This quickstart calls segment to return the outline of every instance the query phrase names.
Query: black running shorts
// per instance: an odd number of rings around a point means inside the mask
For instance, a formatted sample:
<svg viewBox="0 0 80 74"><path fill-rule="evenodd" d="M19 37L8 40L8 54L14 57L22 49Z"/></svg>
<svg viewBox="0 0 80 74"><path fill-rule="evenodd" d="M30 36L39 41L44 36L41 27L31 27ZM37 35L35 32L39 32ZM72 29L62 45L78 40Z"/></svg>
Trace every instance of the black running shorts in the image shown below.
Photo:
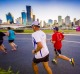
<svg viewBox="0 0 80 74"><path fill-rule="evenodd" d="M0 40L0 45L2 45L3 41L4 40Z"/></svg>
<svg viewBox="0 0 80 74"><path fill-rule="evenodd" d="M61 55L61 50L59 49L60 50L54 49L56 55L59 56L60 53Z"/></svg>
<svg viewBox="0 0 80 74"><path fill-rule="evenodd" d="M8 40L10 44L11 43L15 41L14 40Z"/></svg>
<svg viewBox="0 0 80 74"><path fill-rule="evenodd" d="M48 62L49 60L49 53L48 55L42 58L38 59L37 60L34 56L33 61L33 62L37 64L41 62Z"/></svg>

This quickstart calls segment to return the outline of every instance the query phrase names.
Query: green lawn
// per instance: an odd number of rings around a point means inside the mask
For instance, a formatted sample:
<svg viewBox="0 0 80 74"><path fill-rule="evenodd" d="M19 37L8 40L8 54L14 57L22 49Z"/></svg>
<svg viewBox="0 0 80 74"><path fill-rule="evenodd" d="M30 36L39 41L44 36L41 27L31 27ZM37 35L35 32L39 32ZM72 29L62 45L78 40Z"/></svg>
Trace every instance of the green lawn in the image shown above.
<svg viewBox="0 0 80 74"><path fill-rule="evenodd" d="M60 32L64 32L66 34L71 34L72 32L72 34L76 33L80 34L80 32L76 32L76 30L60 30ZM31 29L24 29L23 32L19 30L19 33L33 33L33 30ZM54 32L51 30L42 30L47 34L52 34ZM7 32L7 30L0 30L0 31L5 32Z"/></svg>
<svg viewBox="0 0 80 74"><path fill-rule="evenodd" d="M27 29L23 31L25 32L23 33L33 33L33 30ZM42 30L46 33L52 33L52 30Z"/></svg>
<svg viewBox="0 0 80 74"><path fill-rule="evenodd" d="M25 33L33 33L33 30L29 29L25 29L24 32Z"/></svg>
<svg viewBox="0 0 80 74"><path fill-rule="evenodd" d="M71 34L76 33L80 33L80 32L76 32L76 30L60 30L60 32L65 32L63 33L68 34L73 33ZM54 32L51 30L42 30L47 34L52 34ZM33 33L33 30L24 30L24 33Z"/></svg>

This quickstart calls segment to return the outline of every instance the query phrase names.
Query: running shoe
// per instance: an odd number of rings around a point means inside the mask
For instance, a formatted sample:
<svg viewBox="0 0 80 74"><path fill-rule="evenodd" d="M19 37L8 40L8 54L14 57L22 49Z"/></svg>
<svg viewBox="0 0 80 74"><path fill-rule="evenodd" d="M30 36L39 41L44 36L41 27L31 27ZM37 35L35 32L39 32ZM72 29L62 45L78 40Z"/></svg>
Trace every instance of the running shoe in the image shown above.
<svg viewBox="0 0 80 74"><path fill-rule="evenodd" d="M52 63L57 65L57 61L54 59L53 58Z"/></svg>
<svg viewBox="0 0 80 74"><path fill-rule="evenodd" d="M75 63L73 58L72 57L70 62L73 67L75 66Z"/></svg>

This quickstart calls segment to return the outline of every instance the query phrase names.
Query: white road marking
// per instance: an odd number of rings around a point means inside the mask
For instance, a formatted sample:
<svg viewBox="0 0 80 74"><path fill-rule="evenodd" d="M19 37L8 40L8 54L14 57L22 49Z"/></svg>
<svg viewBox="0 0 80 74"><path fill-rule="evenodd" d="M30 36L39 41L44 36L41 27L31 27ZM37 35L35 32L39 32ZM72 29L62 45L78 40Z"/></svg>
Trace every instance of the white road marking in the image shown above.
<svg viewBox="0 0 80 74"><path fill-rule="evenodd" d="M69 42L76 43L80 43L80 42L76 41L72 41L64 40L62 41Z"/></svg>
<svg viewBox="0 0 80 74"><path fill-rule="evenodd" d="M14 40L31 40L31 38L17 38ZM7 40L9 39L5 39L3 40Z"/></svg>
<svg viewBox="0 0 80 74"><path fill-rule="evenodd" d="M24 40L31 40L31 38L16 38L16 40L21 40L19 39Z"/></svg>

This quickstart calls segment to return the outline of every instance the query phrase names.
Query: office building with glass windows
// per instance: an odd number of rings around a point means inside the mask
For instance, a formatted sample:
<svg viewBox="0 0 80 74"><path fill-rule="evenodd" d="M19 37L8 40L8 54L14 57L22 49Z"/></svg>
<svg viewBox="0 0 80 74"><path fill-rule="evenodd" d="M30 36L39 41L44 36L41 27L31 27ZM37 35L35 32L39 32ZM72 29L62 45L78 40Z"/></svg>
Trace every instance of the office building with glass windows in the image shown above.
<svg viewBox="0 0 80 74"><path fill-rule="evenodd" d="M26 12L23 12L21 13L22 17L22 23L25 27L27 23L27 17Z"/></svg>
<svg viewBox="0 0 80 74"><path fill-rule="evenodd" d="M14 19L11 13L9 12L10 13L6 14L7 23L12 24L14 23Z"/></svg>
<svg viewBox="0 0 80 74"><path fill-rule="evenodd" d="M70 16L66 16L65 19L65 23L66 25L70 25L71 20L70 22Z"/></svg>
<svg viewBox="0 0 80 74"><path fill-rule="evenodd" d="M61 26L62 24L62 16L58 16L58 25Z"/></svg>
<svg viewBox="0 0 80 74"><path fill-rule="evenodd" d="M31 6L26 6L27 16L27 22L30 23L31 23Z"/></svg>
<svg viewBox="0 0 80 74"><path fill-rule="evenodd" d="M0 18L0 24L2 24L2 20Z"/></svg>

